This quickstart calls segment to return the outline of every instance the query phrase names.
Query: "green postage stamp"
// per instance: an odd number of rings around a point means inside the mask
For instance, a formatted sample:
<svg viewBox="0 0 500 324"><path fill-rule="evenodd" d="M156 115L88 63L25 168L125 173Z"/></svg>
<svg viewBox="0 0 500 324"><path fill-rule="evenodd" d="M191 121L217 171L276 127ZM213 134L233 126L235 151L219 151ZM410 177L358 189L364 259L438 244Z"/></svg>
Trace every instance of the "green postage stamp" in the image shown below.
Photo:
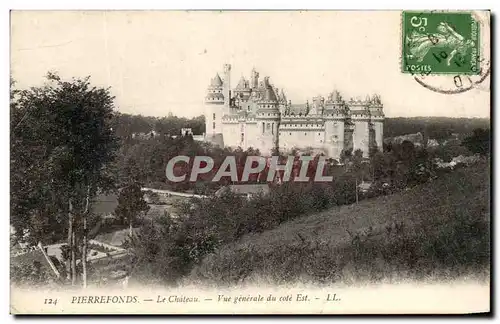
<svg viewBox="0 0 500 324"><path fill-rule="evenodd" d="M419 74L465 74L474 75L480 73L479 62L479 36L480 32L478 23L470 12L403 11L402 16L402 69L404 73Z"/></svg>

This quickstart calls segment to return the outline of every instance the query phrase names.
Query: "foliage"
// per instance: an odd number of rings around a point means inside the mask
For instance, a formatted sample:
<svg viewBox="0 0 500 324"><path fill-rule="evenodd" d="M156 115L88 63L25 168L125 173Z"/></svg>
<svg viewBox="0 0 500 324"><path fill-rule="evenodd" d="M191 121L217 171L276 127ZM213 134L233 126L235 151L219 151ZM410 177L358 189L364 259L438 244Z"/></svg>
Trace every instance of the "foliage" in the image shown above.
<svg viewBox="0 0 500 324"><path fill-rule="evenodd" d="M47 84L41 87L17 91L11 102L11 222L19 234L24 229L29 229L35 240L47 240L47 236L54 240L65 232L67 206L69 197L75 198L73 203L76 209L83 209L86 186L92 182L92 193L109 188L110 182L104 166L113 159L117 142L110 126L113 108L113 98L108 89L93 87L88 78L63 81L56 75L49 73L47 77Z"/></svg>
<svg viewBox="0 0 500 324"><path fill-rule="evenodd" d="M474 153L477 153L481 155L485 155L489 154L490 150L490 130L486 129L478 128L479 129L474 129L473 134L465 139L464 138L463 144L468 150Z"/></svg>
<svg viewBox="0 0 500 324"><path fill-rule="evenodd" d="M428 153L433 157L442 159L445 162L449 162L455 157L462 155L467 156L471 155L471 151L467 149L467 147L462 144L462 141L458 140L449 140L442 144L437 147L427 149Z"/></svg>
<svg viewBox="0 0 500 324"><path fill-rule="evenodd" d="M138 115L133 115L116 112L113 117L112 126L116 133L121 139L128 140L132 139L133 134L145 134L154 131L161 135L160 137L168 137L173 135L180 136L182 128L191 128L194 135L200 135L205 133L205 120L204 116L200 116L190 119L170 115L167 117L153 117Z"/></svg>
<svg viewBox="0 0 500 324"><path fill-rule="evenodd" d="M123 223L127 222L131 226L135 219L142 213L146 213L150 208L144 199L144 195L141 189L141 185L135 182L128 185L128 186L121 188L118 198L118 205L116 208L115 213Z"/></svg>
<svg viewBox="0 0 500 324"><path fill-rule="evenodd" d="M36 260L31 264L26 264L22 266L19 266L11 264L10 269L10 278L11 282L20 285L27 285L31 286L51 284L54 281L50 274L43 270L40 264Z"/></svg>
<svg viewBox="0 0 500 324"><path fill-rule="evenodd" d="M40 242L47 244L62 240L66 235L68 242L72 284L76 284L79 271L83 270L85 283L87 270L85 258L87 234L87 221L92 199L98 192L105 192L113 189L113 182L108 165L114 158L118 142L111 126L114 106L114 98L108 89L92 86L88 78L65 81L55 74L48 72L45 85L15 92L11 89L11 223L22 240L21 234L28 232L28 243L33 244ZM77 265L77 257L85 261Z"/></svg>

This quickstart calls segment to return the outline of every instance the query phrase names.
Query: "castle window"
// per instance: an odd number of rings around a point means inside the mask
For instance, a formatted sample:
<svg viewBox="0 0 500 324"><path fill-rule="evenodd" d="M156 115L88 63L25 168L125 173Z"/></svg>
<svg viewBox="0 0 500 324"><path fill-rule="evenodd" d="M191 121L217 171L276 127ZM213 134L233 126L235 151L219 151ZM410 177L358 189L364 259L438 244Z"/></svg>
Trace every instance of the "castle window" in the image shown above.
<svg viewBox="0 0 500 324"><path fill-rule="evenodd" d="M213 124L213 128L214 130L216 126L214 125L216 125L214 121Z"/></svg>
<svg viewBox="0 0 500 324"><path fill-rule="evenodd" d="M217 119L216 118L216 114L214 112L213 114L213 120Z"/></svg>
<svg viewBox="0 0 500 324"><path fill-rule="evenodd" d="M304 134L307 135L307 132Z"/></svg>
<svg viewBox="0 0 500 324"><path fill-rule="evenodd" d="M241 133L241 143L245 142L244 141L244 133Z"/></svg>
<svg viewBox="0 0 500 324"><path fill-rule="evenodd" d="M290 131L289 135L291 136L292 134Z"/></svg>
<svg viewBox="0 0 500 324"><path fill-rule="evenodd" d="M274 136L274 123L272 123L271 132Z"/></svg>
<svg viewBox="0 0 500 324"><path fill-rule="evenodd" d="M318 133L318 135L321 135L321 133Z"/></svg>

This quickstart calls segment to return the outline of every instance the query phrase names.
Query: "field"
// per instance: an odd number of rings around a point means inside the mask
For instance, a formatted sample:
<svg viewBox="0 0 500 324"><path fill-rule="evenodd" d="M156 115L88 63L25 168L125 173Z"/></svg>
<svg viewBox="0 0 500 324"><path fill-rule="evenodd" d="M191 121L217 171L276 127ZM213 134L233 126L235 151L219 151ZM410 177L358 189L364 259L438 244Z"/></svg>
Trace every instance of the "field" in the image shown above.
<svg viewBox="0 0 500 324"><path fill-rule="evenodd" d="M262 282L274 284L301 282L335 282L347 284L355 284L363 282L391 282L408 279L427 280L442 280L471 275L485 279L489 276L490 211L489 204L490 171L488 162L483 161L473 166L456 170L435 180L392 195L368 199L353 205L336 207L320 213L299 218L283 224L277 228L258 234L244 236L240 241L224 246L204 259L191 273L187 281L221 285L232 285L238 283Z"/></svg>

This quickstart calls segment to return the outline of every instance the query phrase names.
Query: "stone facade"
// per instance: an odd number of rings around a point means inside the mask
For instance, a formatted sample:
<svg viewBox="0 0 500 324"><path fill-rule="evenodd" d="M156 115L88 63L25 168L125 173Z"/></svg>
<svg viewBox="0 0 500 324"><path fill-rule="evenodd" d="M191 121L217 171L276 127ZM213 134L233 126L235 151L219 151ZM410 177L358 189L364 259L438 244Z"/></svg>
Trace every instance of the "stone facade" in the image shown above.
<svg viewBox="0 0 500 324"><path fill-rule="evenodd" d="M280 90L270 83L269 76L259 80L259 73L253 69L249 81L242 76L235 88L231 89L230 78L231 68L230 64L224 64L223 80L218 73L211 81L205 98L206 140L224 147L240 147L245 150L252 147L260 150L263 155L270 155L276 149L286 152L296 149L311 149L316 152L321 152L330 158L338 159L343 150L362 150L364 156L368 156L371 147L382 150L384 112L379 95L367 96L365 100L357 99L344 100L338 91L334 91L325 98L321 96L312 97L311 105L308 100L305 105L294 105L287 99L283 89Z"/></svg>

